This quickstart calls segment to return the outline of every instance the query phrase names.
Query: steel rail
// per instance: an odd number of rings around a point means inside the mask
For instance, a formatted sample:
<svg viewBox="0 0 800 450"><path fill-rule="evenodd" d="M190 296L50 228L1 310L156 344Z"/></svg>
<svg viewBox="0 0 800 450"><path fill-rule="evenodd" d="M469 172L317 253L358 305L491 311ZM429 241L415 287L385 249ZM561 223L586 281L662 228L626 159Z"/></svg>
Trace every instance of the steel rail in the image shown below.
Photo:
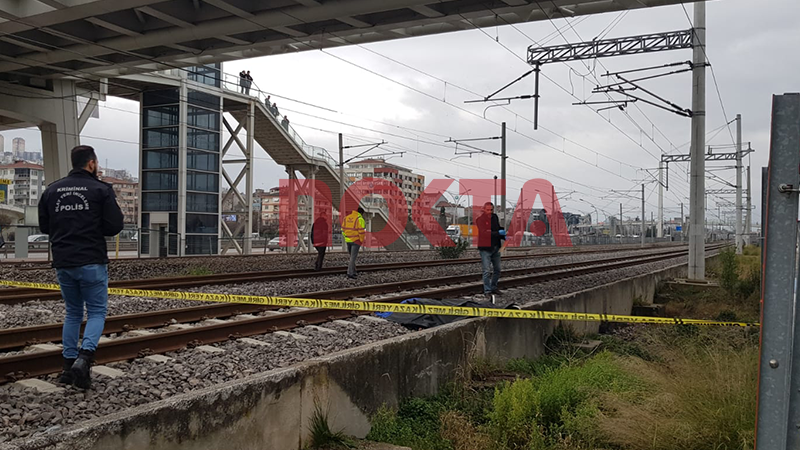
<svg viewBox="0 0 800 450"><path fill-rule="evenodd" d="M124 315L110 316L106 318L103 334L112 334L142 328L154 328L179 323L195 322L210 318L221 318L244 314L256 313L267 310L275 310L281 308L258 305L234 304L213 304L207 305ZM387 294L398 290L463 283L479 279L482 274L469 274L399 282L388 285L384 284L361 286L331 290L291 294L285 297L294 297L332 299L346 299L358 296ZM44 342L60 342L63 323L49 324L0 330L0 350L9 350ZM525 268L505 270L504 277L567 270L592 265L616 262L646 255L629 256ZM672 250L649 253L650 256L655 255L679 253L684 250ZM144 290L149 286L142 286Z"/></svg>
<svg viewBox="0 0 800 450"><path fill-rule="evenodd" d="M352 311L320 309L311 309L192 328L137 337L111 340L98 348L94 358L98 364L131 359L155 353L162 353L202 344L210 344L238 338L322 323L365 313ZM55 350L0 357L0 384L26 378L54 373L61 370L62 363L61 350ZM540 282L556 280L682 257L689 252L682 251L647 257L630 257L625 261L546 273L503 278L503 287L516 287ZM465 283L461 285L387 297L370 301L379 302L399 302L411 297L441 298L482 292L482 283Z"/></svg>
<svg viewBox="0 0 800 450"><path fill-rule="evenodd" d="M222 274L188 276L109 281L109 287L116 288L130 288L169 289L207 285L221 285L234 283L259 282L292 278L304 278L325 275L334 275L346 273L346 266L335 266L316 271L312 269L294 269L271 271L243 272ZM0 304L12 305L35 300L56 300L61 298L61 293L57 291L45 291L29 288L8 288L0 290ZM461 259L445 260L440 259L420 261L411 263L379 263L359 266L359 272L402 269L412 267L423 267L480 263L480 258L459 258ZM565 252L530 255L516 255L506 256L504 260L536 259L554 256L599 253L607 253L607 250L590 250L582 252Z"/></svg>

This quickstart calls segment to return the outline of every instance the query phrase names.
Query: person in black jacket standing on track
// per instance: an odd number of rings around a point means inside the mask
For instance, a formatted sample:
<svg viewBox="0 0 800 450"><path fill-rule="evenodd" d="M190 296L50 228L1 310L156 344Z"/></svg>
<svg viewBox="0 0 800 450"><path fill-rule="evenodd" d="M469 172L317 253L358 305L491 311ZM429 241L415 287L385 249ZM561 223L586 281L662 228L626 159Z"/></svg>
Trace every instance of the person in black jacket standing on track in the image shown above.
<svg viewBox="0 0 800 450"><path fill-rule="evenodd" d="M42 195L38 205L39 225L42 232L49 235L53 254L53 264L65 303L66 314L62 334L64 369L59 381L87 390L91 383L90 369L106 317L108 292L107 246L105 236L115 236L124 228L123 215L118 205L112 186L97 179L98 161L94 149L89 146L77 146L70 151L73 169L68 176L50 184ZM78 343L85 305L88 317L80 349Z"/></svg>
<svg viewBox="0 0 800 450"><path fill-rule="evenodd" d="M498 282L501 271L501 251L505 249L501 243L505 238L504 230L500 226L499 219L497 215L493 213L494 205L490 202L486 202L483 208L483 214L476 219L476 224L478 231L478 248L481 259L483 276L484 290L484 294L487 300L496 303L495 296L503 294L498 288Z"/></svg>

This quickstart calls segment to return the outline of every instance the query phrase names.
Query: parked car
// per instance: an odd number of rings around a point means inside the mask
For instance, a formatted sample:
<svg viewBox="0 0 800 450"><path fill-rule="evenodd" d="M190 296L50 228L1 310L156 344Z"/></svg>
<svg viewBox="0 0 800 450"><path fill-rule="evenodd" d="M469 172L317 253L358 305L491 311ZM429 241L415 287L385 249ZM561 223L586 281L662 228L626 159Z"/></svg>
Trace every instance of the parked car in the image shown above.
<svg viewBox="0 0 800 450"><path fill-rule="evenodd" d="M49 236L44 234L35 234L37 235L32 235L28 236L28 243L44 243L48 242L49 238Z"/></svg>
<svg viewBox="0 0 800 450"><path fill-rule="evenodd" d="M285 239L282 237L275 237L270 240L267 244L267 248L271 251L275 250L279 250L286 247ZM309 237L304 235L303 240L307 246L309 242Z"/></svg>

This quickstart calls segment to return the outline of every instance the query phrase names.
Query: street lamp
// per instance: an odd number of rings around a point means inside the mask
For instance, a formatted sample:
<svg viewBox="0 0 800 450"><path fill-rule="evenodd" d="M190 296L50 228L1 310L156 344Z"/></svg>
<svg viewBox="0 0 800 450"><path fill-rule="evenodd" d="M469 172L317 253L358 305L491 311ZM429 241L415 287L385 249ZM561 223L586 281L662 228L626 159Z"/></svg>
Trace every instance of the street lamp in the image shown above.
<svg viewBox="0 0 800 450"><path fill-rule="evenodd" d="M456 204L456 216L458 213L458 207L460 203L461 198L467 197L469 193L473 188L470 188L465 191L463 196L460 196ZM468 236L471 236L472 214L467 214L468 221ZM459 181L455 178L448 175L444 175L446 178L454 180L457 182ZM473 209L474 207L474 201L473 203ZM466 210L465 213L466 215Z"/></svg>

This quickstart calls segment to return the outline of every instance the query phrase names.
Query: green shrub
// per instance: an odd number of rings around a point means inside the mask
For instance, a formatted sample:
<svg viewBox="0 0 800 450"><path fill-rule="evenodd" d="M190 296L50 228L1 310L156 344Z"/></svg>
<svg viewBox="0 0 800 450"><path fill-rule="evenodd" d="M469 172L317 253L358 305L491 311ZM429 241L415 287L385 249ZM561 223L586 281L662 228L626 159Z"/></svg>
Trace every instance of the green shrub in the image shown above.
<svg viewBox="0 0 800 450"><path fill-rule="evenodd" d="M526 447L533 438L540 435L537 418L538 412L538 393L533 379L518 379L512 383L501 386L496 389L493 405L493 410L490 415L493 436L502 447L513 449Z"/></svg>
<svg viewBox="0 0 800 450"><path fill-rule="evenodd" d="M401 446L407 446L417 450L451 450L450 443L440 436L440 416L444 410L443 406L434 399L410 398L402 402L396 412L384 407L379 410L372 418L372 427L366 438L370 440L389 443Z"/></svg>
<svg viewBox="0 0 800 450"><path fill-rule="evenodd" d="M454 246L445 246L443 243L435 247L442 259L455 259L460 258L463 254L469 247L469 241L462 239L458 239L455 241L456 245Z"/></svg>
<svg viewBox="0 0 800 450"><path fill-rule="evenodd" d="M611 353L604 351L580 363L567 363L555 368L545 369L543 374L530 379L520 379L497 388L493 404L494 408L489 415L493 436L500 445L510 449L521 448L543 448L566 437L583 440L596 438L592 437L596 421L592 420L598 411L595 398L604 393L613 392L623 393L640 389L643 385L639 380L625 371Z"/></svg>

